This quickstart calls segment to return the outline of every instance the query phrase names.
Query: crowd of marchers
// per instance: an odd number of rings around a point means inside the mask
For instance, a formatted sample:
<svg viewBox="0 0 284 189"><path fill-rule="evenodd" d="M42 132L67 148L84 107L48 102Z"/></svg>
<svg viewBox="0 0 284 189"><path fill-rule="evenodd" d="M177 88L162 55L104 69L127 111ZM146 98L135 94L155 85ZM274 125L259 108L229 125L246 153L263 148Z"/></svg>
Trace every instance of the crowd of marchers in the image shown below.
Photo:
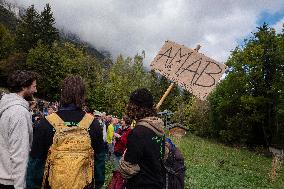
<svg viewBox="0 0 284 189"><path fill-rule="evenodd" d="M138 89L131 93L125 109L124 115L121 119L95 110L90 112L86 106L85 101L86 89L84 81L80 76L71 75L62 80L60 102L48 102L41 100L34 100L33 94L37 92L37 85L38 75L31 71L22 70L13 72L8 78L7 82L11 93L3 94L0 103L0 188L31 189L43 188L64 189L102 188L105 181L105 163L106 159L113 161L113 177L107 187L112 188L141 188L164 188L163 167L161 163L166 154L166 150L162 150L164 133L162 120L157 117L152 94L146 89Z"/></svg>

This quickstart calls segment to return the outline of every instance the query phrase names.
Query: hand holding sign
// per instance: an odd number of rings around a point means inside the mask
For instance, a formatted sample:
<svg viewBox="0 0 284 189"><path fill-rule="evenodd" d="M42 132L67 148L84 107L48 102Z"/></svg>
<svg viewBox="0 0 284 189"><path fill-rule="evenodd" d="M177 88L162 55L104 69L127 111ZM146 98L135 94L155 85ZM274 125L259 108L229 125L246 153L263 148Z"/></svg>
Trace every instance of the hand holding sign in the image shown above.
<svg viewBox="0 0 284 189"><path fill-rule="evenodd" d="M190 49L186 47L170 41L166 41L164 45L150 66L159 73L163 75L174 82L178 84L202 100L204 100L207 96L213 89L224 72L226 67L224 64L221 64L210 58L194 50Z"/></svg>

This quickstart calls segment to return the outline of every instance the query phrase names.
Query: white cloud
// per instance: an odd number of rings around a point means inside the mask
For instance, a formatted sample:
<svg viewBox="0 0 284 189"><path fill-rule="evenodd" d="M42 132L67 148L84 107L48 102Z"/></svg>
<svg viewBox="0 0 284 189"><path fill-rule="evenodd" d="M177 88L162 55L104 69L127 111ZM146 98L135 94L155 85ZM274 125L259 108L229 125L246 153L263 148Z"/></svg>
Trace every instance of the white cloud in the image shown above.
<svg viewBox="0 0 284 189"><path fill-rule="evenodd" d="M277 33L281 33L283 29L284 23L284 17L274 25L272 26L276 31Z"/></svg>
<svg viewBox="0 0 284 189"><path fill-rule="evenodd" d="M88 0L80 1L76 0L60 1L50 1L44 0L40 1L32 0L27 0L24 2L20 0L10 0L26 7L32 4L41 11L46 3L50 3L58 27L64 27L77 34L84 40L89 42L101 50L108 50L115 58L119 53L128 56L132 56L144 50L146 51L146 58L145 63L148 65L162 46L165 40L175 41L186 46L193 48L198 44L202 44L201 52L219 61L225 62L231 50L235 48L237 44L237 40L247 36L257 27L256 22L260 14L265 11L273 14L284 10L284 0L278 0L241 0L237 1L233 0L201 0L197 1L191 0L134 0L130 1L122 0L106 0L102 1L98 0Z"/></svg>

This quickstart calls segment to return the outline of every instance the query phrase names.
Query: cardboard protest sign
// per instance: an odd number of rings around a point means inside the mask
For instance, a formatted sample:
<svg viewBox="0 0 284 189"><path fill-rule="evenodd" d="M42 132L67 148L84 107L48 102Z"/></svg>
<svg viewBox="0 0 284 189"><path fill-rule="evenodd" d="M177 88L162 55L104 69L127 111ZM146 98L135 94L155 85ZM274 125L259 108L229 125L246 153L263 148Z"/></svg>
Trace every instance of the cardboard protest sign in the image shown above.
<svg viewBox="0 0 284 189"><path fill-rule="evenodd" d="M201 99L204 100L213 89L217 83L224 72L226 67L224 64L221 64L210 58L194 50L170 41L166 41L164 45L161 49L158 54L152 62L150 66L153 69L179 85Z"/></svg>

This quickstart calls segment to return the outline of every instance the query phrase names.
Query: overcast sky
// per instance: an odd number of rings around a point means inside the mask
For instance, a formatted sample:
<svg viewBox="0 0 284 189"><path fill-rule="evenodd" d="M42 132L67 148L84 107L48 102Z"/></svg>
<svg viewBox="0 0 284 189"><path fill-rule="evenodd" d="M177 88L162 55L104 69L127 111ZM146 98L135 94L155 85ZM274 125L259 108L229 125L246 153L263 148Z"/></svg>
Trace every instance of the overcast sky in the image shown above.
<svg viewBox="0 0 284 189"><path fill-rule="evenodd" d="M202 45L200 52L221 62L226 62L231 50L235 48L243 39L248 37L255 30L259 23L266 21L272 25L281 32L284 21L284 0L175 0L64 0L57 1L37 0L7 0L10 2L26 7L34 4L37 10L41 12L46 3L50 3L56 22L57 28L63 28L79 35L82 40L89 42L95 46L98 50L106 50L111 53L113 58L120 54L127 56L132 56L145 50L146 54L145 64L149 65L162 46L165 40L170 40L182 44L193 49L198 44Z"/></svg>

